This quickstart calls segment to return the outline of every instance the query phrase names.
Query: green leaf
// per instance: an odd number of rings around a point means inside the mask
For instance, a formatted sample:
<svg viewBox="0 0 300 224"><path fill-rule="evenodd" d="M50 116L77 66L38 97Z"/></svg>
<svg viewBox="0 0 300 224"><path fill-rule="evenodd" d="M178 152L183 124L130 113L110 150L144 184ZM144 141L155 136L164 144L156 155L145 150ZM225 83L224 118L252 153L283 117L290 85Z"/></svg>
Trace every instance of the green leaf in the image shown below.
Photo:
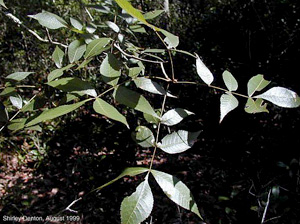
<svg viewBox="0 0 300 224"><path fill-rule="evenodd" d="M190 115L195 114L187 110L181 108L177 108L168 111L163 115L161 119L161 123L167 125L167 126L171 126L175 125L179 123L186 117Z"/></svg>
<svg viewBox="0 0 300 224"><path fill-rule="evenodd" d="M129 68L127 74L128 72L128 76L133 78L139 75L144 69L143 67L131 67L133 68Z"/></svg>
<svg viewBox="0 0 300 224"><path fill-rule="evenodd" d="M10 80L20 81L24 79L31 74L35 73L33 72L16 72L14 73L13 73L7 76L6 79L12 79Z"/></svg>
<svg viewBox="0 0 300 224"><path fill-rule="evenodd" d="M9 130L14 131L15 131L23 129L27 120L26 118L18 118L20 119L15 119L11 121L7 127Z"/></svg>
<svg viewBox="0 0 300 224"><path fill-rule="evenodd" d="M28 104L28 102L22 107L21 111L24 112L34 111L39 109L43 107L45 104L45 99L41 97L37 97L31 101Z"/></svg>
<svg viewBox="0 0 300 224"><path fill-rule="evenodd" d="M154 201L152 192L148 182L148 175L147 175L144 181L138 185L135 192L131 195L127 197L122 201L121 208L121 223L124 224L139 224L145 220L151 213L153 206Z"/></svg>
<svg viewBox="0 0 300 224"><path fill-rule="evenodd" d="M281 87L274 87L261 94L253 97L256 98L261 98L269 101L278 106L286 108L295 108L300 106L300 97L294 92L285 88Z"/></svg>
<svg viewBox="0 0 300 224"><path fill-rule="evenodd" d="M95 90L90 83L82 80L76 77L65 77L67 78L63 78L53 81L46 83L50 86L56 88L65 92L77 93L82 94L86 94L95 97L97 96L97 94Z"/></svg>
<svg viewBox="0 0 300 224"><path fill-rule="evenodd" d="M74 104L64 105L51 109L44 110L41 114L31 120L27 121L25 126L27 127L32 126L44 121L53 119L61 116L71 112L83 105L89 100L85 100Z"/></svg>
<svg viewBox="0 0 300 224"><path fill-rule="evenodd" d="M3 0L0 0L0 5L7 9L7 8Z"/></svg>
<svg viewBox="0 0 300 224"><path fill-rule="evenodd" d="M125 87L121 86L117 87L119 88L116 88L113 94L113 95L117 102L118 102L136 110L144 113L149 114L155 117L159 118L147 100L140 94L134 91L130 90Z"/></svg>
<svg viewBox="0 0 300 224"><path fill-rule="evenodd" d="M64 73L64 71L69 70L72 66L73 68L74 64L70 64L62 68L58 69L56 69L50 72L47 78L48 82L50 82L57 78L61 77Z"/></svg>
<svg viewBox="0 0 300 224"><path fill-rule="evenodd" d="M144 126L139 126L134 130L136 131L132 133L132 137L136 143L143 147L147 148L150 147L154 147L155 139L153 134L151 130L148 128Z"/></svg>
<svg viewBox="0 0 300 224"><path fill-rule="evenodd" d="M107 49L109 48L105 47L110 43L111 39L109 38L100 38L92 41L88 44L84 57L86 59L100 54Z"/></svg>
<svg viewBox="0 0 300 224"><path fill-rule="evenodd" d="M227 94L223 94L220 99L220 124L226 115L237 107L239 103L235 96L234 96L230 93L225 93Z"/></svg>
<svg viewBox="0 0 300 224"><path fill-rule="evenodd" d="M254 100L251 98L250 97L247 101L247 102L245 106L245 111L248 113L254 114L256 113L267 112L267 113L269 112L266 107L267 107L267 106L266 102L264 105L263 100L264 99L260 99Z"/></svg>
<svg viewBox="0 0 300 224"><path fill-rule="evenodd" d="M222 75L224 82L226 86L229 91L236 91L238 88L238 84L236 80L230 72L226 71L224 71Z"/></svg>
<svg viewBox="0 0 300 224"><path fill-rule="evenodd" d="M7 122L8 120L9 119L7 110L2 102L0 102L0 122Z"/></svg>
<svg viewBox="0 0 300 224"><path fill-rule="evenodd" d="M126 176L130 176L132 177L143 173L148 171L149 170L148 168L138 167L128 167L130 168L126 168L119 176L105 184L100 186L93 190L93 191L100 190L109 185Z"/></svg>
<svg viewBox="0 0 300 224"><path fill-rule="evenodd" d="M151 124L159 124L160 120L160 118L154 117L151 115L144 113L143 114L143 115L146 121ZM161 109L156 109L156 111L155 109L156 113L158 116L159 117L161 113Z"/></svg>
<svg viewBox="0 0 300 224"><path fill-rule="evenodd" d="M159 144L159 148L163 150L165 152L170 154L174 154L183 152L191 148L196 140L200 133L200 131L196 132L190 132L182 130L178 130L180 131L174 132L164 137L161 144Z"/></svg>
<svg viewBox="0 0 300 224"><path fill-rule="evenodd" d="M59 68L60 68L62 67L62 63L64 55L64 53L57 45L52 55L52 58L55 63L55 65Z"/></svg>
<svg viewBox="0 0 300 224"><path fill-rule="evenodd" d="M10 96L9 98L13 106L17 108L17 109L21 109L23 105L23 101L21 97L22 96L15 94L17 95Z"/></svg>
<svg viewBox="0 0 300 224"><path fill-rule="evenodd" d="M30 17L37 20L41 25L46 27L49 29L58 29L63 27L67 27L68 25L66 21L60 17L55 14L45 11L41 12L43 13L39 13L35 15L29 15L29 17Z"/></svg>
<svg viewBox="0 0 300 224"><path fill-rule="evenodd" d="M81 22L78 20L74 18L70 18L70 22L73 27L79 30L82 30L83 26Z"/></svg>
<svg viewBox="0 0 300 224"><path fill-rule="evenodd" d="M77 40L74 41L69 44L68 49L68 56L70 63L72 63L78 61L83 55L86 50L86 44L81 41Z"/></svg>
<svg viewBox="0 0 300 224"><path fill-rule="evenodd" d="M16 93L16 89L13 87L6 87L0 94L0 96L9 96L17 94Z"/></svg>
<svg viewBox="0 0 300 224"><path fill-rule="evenodd" d="M197 59L196 60L196 69L199 76L207 85L210 85L214 80L213 74L211 72L205 65L197 54L196 55Z"/></svg>
<svg viewBox="0 0 300 224"><path fill-rule="evenodd" d="M155 18L162 14L164 11L165 10L156 10L148 12L143 15L146 20L150 20Z"/></svg>
<svg viewBox="0 0 300 224"><path fill-rule="evenodd" d="M126 125L127 128L129 128L129 126L125 117L120 113L119 113L117 109L103 100L97 97L93 104L93 108L96 112L105 116L109 118L120 122Z"/></svg>
<svg viewBox="0 0 300 224"><path fill-rule="evenodd" d="M139 25L133 25L129 26L129 27L132 32L139 33L147 33L147 32L143 26Z"/></svg>
<svg viewBox="0 0 300 224"><path fill-rule="evenodd" d="M187 186L181 181L177 178L176 177L166 173L155 170L151 170L151 172L155 179L158 184L169 199L170 199L178 205L194 213L202 219L202 218L198 209L198 207L193 197L191 192Z"/></svg>
<svg viewBox="0 0 300 224"><path fill-rule="evenodd" d="M164 40L167 44L168 45L168 49L175 48L179 45L179 37L165 30L161 30L163 29L159 30L164 34L166 38Z"/></svg>
<svg viewBox="0 0 300 224"><path fill-rule="evenodd" d="M257 75L253 77L248 81L247 87L248 89L248 96L252 97L251 96L257 91L260 91L266 87L270 82L270 81L265 80L263 76L264 75Z"/></svg>
<svg viewBox="0 0 300 224"><path fill-rule="evenodd" d="M121 74L121 63L117 60L113 54L109 53L108 53L106 57L101 64L100 68L100 72L103 77L104 82L105 82L110 85L114 86L118 84L118 81Z"/></svg>
<svg viewBox="0 0 300 224"><path fill-rule="evenodd" d="M115 0L116 3L130 15L138 20L144 24L157 31L159 31L159 28L156 27L147 22L142 13L138 10L134 8L131 4L131 3L126 0Z"/></svg>

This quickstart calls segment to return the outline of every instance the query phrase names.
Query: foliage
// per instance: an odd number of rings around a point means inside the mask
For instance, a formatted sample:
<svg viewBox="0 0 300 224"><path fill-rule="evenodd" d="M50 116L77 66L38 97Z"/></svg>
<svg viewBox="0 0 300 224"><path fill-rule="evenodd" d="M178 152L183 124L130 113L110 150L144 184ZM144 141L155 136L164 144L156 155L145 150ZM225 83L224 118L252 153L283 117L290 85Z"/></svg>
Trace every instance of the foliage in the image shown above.
<svg viewBox="0 0 300 224"><path fill-rule="evenodd" d="M4 84L0 95L3 101L0 106L0 112L2 125L1 131L6 127L11 131L15 132L25 128L35 131L41 129L42 123L73 112L75 117L77 109L92 103L93 111L114 121L120 122L128 128L134 125L127 121L128 112L134 114L139 120L143 119L141 115L148 117L146 125L139 125L131 135L138 145L145 148L151 148L153 154L149 167L126 168L118 177L104 185L95 189L97 191L125 176L134 176L146 173L142 182L137 186L136 191L124 199L121 205L121 223L140 223L150 216L153 207L154 199L149 182L150 173L166 196L178 205L194 213L201 218L198 207L188 187L173 175L152 169L153 162L159 149L168 154L182 153L191 148L202 131L191 132L186 130L175 130L171 132L169 128L180 124L186 117L195 114L184 108L165 109L169 98L181 98L173 95L169 91L171 86L183 84L195 84L202 87L202 82L191 82L177 77L175 73L174 55L181 54L192 59L196 73L205 86L224 92L220 99L220 122L239 105L238 96L246 99L245 111L250 114L268 112L266 100L280 107L293 108L300 106L300 98L295 92L283 87L273 87L260 94L270 83L261 75L257 75L249 79L247 86L247 95L236 92L239 86L238 82L230 72L225 70L222 75L226 88L214 86L215 77L196 53L192 53L177 49L180 43L179 37L149 22L162 14L162 10L144 13L133 7L131 3L126 0L106 0L98 6L85 5L84 10L96 10L105 15L105 21L95 20L91 14L89 19L76 19L72 17L66 19L56 14L45 11L28 16L45 28L48 36L48 42L56 46L51 55L53 62L52 68L47 77L47 81L39 82L33 86L37 91L27 91L24 95L22 89L30 88L25 81L30 78L34 80L34 72L21 71L6 75ZM165 49L152 49L147 46L139 46L138 38L141 33L155 34ZM70 35L68 43L52 41L49 30L59 30ZM150 66L160 70L157 76L146 71ZM88 67L95 65L100 68L98 72L93 73ZM37 99L50 97L47 102L40 105ZM157 105L157 98L161 99L159 112L153 105ZM156 123L155 129L150 123ZM2 7L6 7L1 0Z"/></svg>

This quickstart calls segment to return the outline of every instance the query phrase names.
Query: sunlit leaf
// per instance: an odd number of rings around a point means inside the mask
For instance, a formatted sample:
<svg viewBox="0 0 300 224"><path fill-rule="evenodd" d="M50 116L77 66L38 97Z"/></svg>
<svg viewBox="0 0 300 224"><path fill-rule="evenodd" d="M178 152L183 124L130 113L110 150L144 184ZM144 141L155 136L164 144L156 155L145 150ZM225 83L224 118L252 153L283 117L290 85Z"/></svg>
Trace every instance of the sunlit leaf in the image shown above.
<svg viewBox="0 0 300 224"><path fill-rule="evenodd" d="M247 87L248 89L248 96L252 97L251 96L257 91L260 91L266 87L270 82L270 81L265 80L263 76L264 75L257 75L253 77L248 81Z"/></svg>
<svg viewBox="0 0 300 224"><path fill-rule="evenodd" d="M143 26L139 25L133 25L129 26L130 30L136 33L147 33L147 32Z"/></svg>
<svg viewBox="0 0 300 224"><path fill-rule="evenodd" d="M155 117L159 117L158 116L153 109L149 102L140 94L134 91L130 90L125 87L121 86L117 87L119 88L116 88L113 94L113 95L117 102L118 102L136 110L145 113L149 114Z"/></svg>
<svg viewBox="0 0 300 224"><path fill-rule="evenodd" d="M131 3L126 0L115 0L116 3L130 15L146 25L152 28L153 29L158 30L160 29L156 27L147 22L142 13L138 10L134 8L131 4Z"/></svg>
<svg viewBox="0 0 300 224"><path fill-rule="evenodd" d="M55 14L45 11L41 12L43 13L39 13L35 15L29 15L29 17L30 17L37 20L41 25L46 27L49 29L56 29L69 26L68 25L67 22L63 19Z"/></svg>
<svg viewBox="0 0 300 224"><path fill-rule="evenodd" d="M171 133L163 138L161 144L159 144L159 148L166 152L170 154L174 154L183 152L191 148L195 142L200 133L200 131L196 132L190 132L182 130L179 130L179 131Z"/></svg>
<svg viewBox="0 0 300 224"><path fill-rule="evenodd" d="M86 100L73 104L64 105L51 109L47 109L45 110L40 114L36 117L31 120L28 121L25 126L27 127L32 126L44 121L53 119L71 112L83 105L88 101Z"/></svg>
<svg viewBox="0 0 300 224"><path fill-rule="evenodd" d="M120 29L117 24L114 24L116 23L109 21L107 21L105 22L107 26L113 30L114 32L119 33L120 31Z"/></svg>
<svg viewBox="0 0 300 224"><path fill-rule="evenodd" d="M136 143L143 147L147 148L148 147L154 147L155 139L153 134L152 131L148 128L144 126L138 126L132 134L132 136Z"/></svg>
<svg viewBox="0 0 300 224"><path fill-rule="evenodd" d="M148 182L148 175L147 175L144 181L138 185L135 192L131 195L127 197L122 201L121 208L121 223L124 224L139 224L145 220L151 213L153 206L154 201L152 192Z"/></svg>
<svg viewBox="0 0 300 224"><path fill-rule="evenodd" d="M156 181L163 191L168 198L170 199L178 205L194 213L202 219L202 218L198 209L198 207L193 197L191 192L187 186L184 183L174 176L171 175L160 171L154 170L150 170L153 175Z"/></svg>
<svg viewBox="0 0 300 224"><path fill-rule="evenodd" d="M21 109L23 105L23 101L21 97L22 96L15 94L17 95L10 96L9 98L13 106L17 108L17 109Z"/></svg>
<svg viewBox="0 0 300 224"><path fill-rule="evenodd" d="M168 94L167 93L164 88L157 83L158 82L153 81L150 79L143 77L138 78L134 79L134 82L138 88L142 89L151 93L162 95Z"/></svg>
<svg viewBox="0 0 300 224"><path fill-rule="evenodd" d="M133 78L139 75L144 69L143 67L131 67L133 68L129 68L127 74L128 72L128 76Z"/></svg>
<svg viewBox="0 0 300 224"><path fill-rule="evenodd" d="M104 60L102 62L100 68L100 72L104 81L108 84L114 86L118 84L118 81L121 74L121 63L117 60L113 54L109 53L108 53Z"/></svg>
<svg viewBox="0 0 300 224"><path fill-rule="evenodd" d="M7 76L6 75L6 79L12 79L10 80L20 81L24 79L31 74L35 73L33 72L16 72L11 74Z"/></svg>
<svg viewBox="0 0 300 224"><path fill-rule="evenodd" d="M196 55L197 59L196 60L196 69L199 76L207 85L209 85L214 81L214 77L210 70L208 69L197 54Z"/></svg>
<svg viewBox="0 0 300 224"><path fill-rule="evenodd" d="M66 92L77 93L86 94L95 97L97 96L97 94L95 90L89 82L85 81L82 80L76 77L65 77L67 78L63 78L53 81L47 83L48 85L63 91Z"/></svg>
<svg viewBox="0 0 300 224"><path fill-rule="evenodd" d="M179 123L186 117L190 115L195 114L187 110L181 108L177 108L168 111L163 115L161 119L161 123L167 125L167 126L171 126L175 125Z"/></svg>
<svg viewBox="0 0 300 224"><path fill-rule="evenodd" d="M299 107L300 105L300 97L294 92L288 89L281 87L274 87L261 94L253 97L256 98L261 98L271 102L276 105L282 107L288 108L292 108Z"/></svg>
<svg viewBox="0 0 300 224"><path fill-rule="evenodd" d="M64 53L57 45L52 55L52 58L55 64L58 68L61 68L62 67L62 63L64 55Z"/></svg>
<svg viewBox="0 0 300 224"><path fill-rule="evenodd" d="M82 30L83 26L81 22L78 20L74 18L70 18L70 22L73 27L79 30Z"/></svg>
<svg viewBox="0 0 300 224"><path fill-rule="evenodd" d="M174 48L176 48L179 44L179 37L165 30L161 30L163 29L159 30L165 35L165 39L164 40L167 44L169 49Z"/></svg>
<svg viewBox="0 0 300 224"><path fill-rule="evenodd" d="M269 112L267 109L267 104L263 102L263 99L257 99L255 100L251 98L250 97L247 101L246 105L245 106L245 111L248 113L255 114L253 113Z"/></svg>
<svg viewBox="0 0 300 224"><path fill-rule="evenodd" d="M72 63L78 61L83 55L86 50L86 44L81 41L77 40L74 41L69 44L68 49L68 56L70 63Z"/></svg>
<svg viewBox="0 0 300 224"><path fill-rule="evenodd" d="M85 59L88 58L101 54L101 53L108 48L106 46L110 43L111 39L109 38L101 38L93 40L88 44L84 57Z"/></svg>
<svg viewBox="0 0 300 224"><path fill-rule="evenodd" d="M97 97L93 104L93 108L96 112L105 116L109 118L120 122L124 124L129 128L129 126L125 117L114 107L103 100Z"/></svg>
<svg viewBox="0 0 300 224"><path fill-rule="evenodd" d="M236 91L238 88L238 84L236 80L230 72L226 71L224 71L222 75L224 82L226 86L229 91Z"/></svg>
<svg viewBox="0 0 300 224"><path fill-rule="evenodd" d="M154 117L151 115L144 113L143 114L143 115L146 121L151 124L158 124L160 122L160 118L156 117ZM161 110L162 109L159 109L155 110L157 115L160 116Z"/></svg>
<svg viewBox="0 0 300 224"><path fill-rule="evenodd" d="M4 7L5 8L7 8L3 0L0 0L0 5Z"/></svg>
<svg viewBox="0 0 300 224"><path fill-rule="evenodd" d="M226 93L221 96L220 103L220 124L226 115L237 107L239 103L235 96L234 96L230 93Z"/></svg>

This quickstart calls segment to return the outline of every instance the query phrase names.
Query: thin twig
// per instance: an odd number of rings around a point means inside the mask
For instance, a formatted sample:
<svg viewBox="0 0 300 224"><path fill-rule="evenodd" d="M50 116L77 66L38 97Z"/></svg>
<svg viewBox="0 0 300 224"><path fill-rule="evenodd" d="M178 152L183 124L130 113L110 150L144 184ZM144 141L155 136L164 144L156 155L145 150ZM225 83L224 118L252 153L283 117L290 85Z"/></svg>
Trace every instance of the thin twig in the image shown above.
<svg viewBox="0 0 300 224"><path fill-rule="evenodd" d="M69 211L73 213L77 213L76 214L79 212L72 209L71 208L74 204L80 200L82 200L81 196L80 198L79 198L75 200L64 209L63 211Z"/></svg>
<svg viewBox="0 0 300 224"><path fill-rule="evenodd" d="M142 58L136 57L138 56L131 55L122 50L120 46L119 45L115 43L114 46L123 54L128 57L133 58L137 60L146 62L158 64L163 63L160 61L155 61Z"/></svg>
<svg viewBox="0 0 300 224"><path fill-rule="evenodd" d="M267 201L263 214L261 222L261 224L265 223L265 219L269 204L270 200L270 198L272 190L270 188L268 195Z"/></svg>
<svg viewBox="0 0 300 224"><path fill-rule="evenodd" d="M14 22L20 26L24 28L30 33L38 39L39 41L47 43L51 43L57 45L59 45L65 48L69 47L68 46L58 42L46 39L45 39L40 36L34 31L25 25L24 25L22 21L14 15L8 12L3 12L5 11L0 10L2 14L3 14L7 17L9 18Z"/></svg>

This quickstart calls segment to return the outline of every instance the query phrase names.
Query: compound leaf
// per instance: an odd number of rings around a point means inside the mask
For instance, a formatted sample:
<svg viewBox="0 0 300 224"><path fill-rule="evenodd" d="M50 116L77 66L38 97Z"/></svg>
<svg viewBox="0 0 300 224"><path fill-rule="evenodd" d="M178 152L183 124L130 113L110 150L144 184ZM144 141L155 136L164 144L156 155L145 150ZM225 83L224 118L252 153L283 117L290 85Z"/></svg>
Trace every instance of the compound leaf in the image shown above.
<svg viewBox="0 0 300 224"><path fill-rule="evenodd" d="M7 76L6 75L6 79L9 79L17 81L21 81L31 74L35 73L33 72L16 72L11 74Z"/></svg>
<svg viewBox="0 0 300 224"><path fill-rule="evenodd" d="M82 94L86 94L95 97L97 96L97 94L95 90L90 83L82 80L76 77L65 77L67 78L63 78L49 82L47 84L52 87L56 88L65 92L68 92Z"/></svg>
<svg viewBox="0 0 300 224"><path fill-rule="evenodd" d="M189 189L184 183L174 176L171 175L160 171L155 170L151 170L151 172L155 179L158 184L169 199L170 199L178 205L184 208L193 212L194 213L202 219L202 218L198 209L198 207Z"/></svg>
<svg viewBox="0 0 300 224"><path fill-rule="evenodd" d="M211 72L205 65L197 54L196 55L196 69L199 76L207 85L209 85L213 82L214 78L212 73Z"/></svg>
<svg viewBox="0 0 300 224"><path fill-rule="evenodd" d="M64 53L57 45L52 55L52 58L55 64L58 68L61 68L62 67L62 63L64 55Z"/></svg>
<svg viewBox="0 0 300 224"><path fill-rule="evenodd" d="M78 61L83 55L86 50L86 44L81 41L77 40L72 41L68 47L68 56L70 63L72 63Z"/></svg>
<svg viewBox="0 0 300 224"><path fill-rule="evenodd" d="M155 139L153 134L151 130L148 128L144 126L138 126L132 134L132 136L135 142L141 146L146 148L149 147L154 147Z"/></svg>
<svg viewBox="0 0 300 224"><path fill-rule="evenodd" d="M232 74L228 71L224 71L222 75L224 82L226 86L229 91L236 91L238 88L238 84L236 80Z"/></svg>
<svg viewBox="0 0 300 224"><path fill-rule="evenodd" d="M96 112L105 116L109 118L120 122L126 125L127 128L129 128L129 126L125 117L114 107L103 100L97 97L93 104L93 108Z"/></svg>
<svg viewBox="0 0 300 224"><path fill-rule="evenodd" d="M64 105L51 109L44 110L41 114L31 120L29 120L27 121L25 126L27 127L32 126L39 123L44 121L53 119L66 114L73 111L86 103L89 100L85 100L74 104Z"/></svg>
<svg viewBox="0 0 300 224"><path fill-rule="evenodd" d="M270 81L265 80L263 76L264 75L257 75L253 77L248 81L247 87L248 89L248 96L252 97L251 96L257 91L260 91L266 87L270 82Z"/></svg>
<svg viewBox="0 0 300 224"><path fill-rule="evenodd" d="M149 114L155 117L159 118L150 104L142 95L134 91L130 90L125 87L121 86L117 87L119 88L116 88L113 94L113 95L117 102L118 102L136 110L144 113Z"/></svg>
<svg viewBox="0 0 300 224"><path fill-rule="evenodd" d="M55 14L45 11L41 12L43 13L39 13L35 15L29 15L29 17L30 17L37 20L42 26L44 26L49 29L58 29L63 27L67 27L68 25L66 21L60 17Z"/></svg>
<svg viewBox="0 0 300 224"><path fill-rule="evenodd" d="M138 185L135 192L131 195L127 197L122 201L121 208L121 223L124 224L138 224L142 222L150 215L153 208L153 205L154 201L152 192L148 182L148 175L147 175L144 181Z"/></svg>
<svg viewBox="0 0 300 224"><path fill-rule="evenodd" d="M239 103L235 96L234 96L230 93L226 93L221 96L220 103L220 124L224 118L229 112L233 110L237 107Z"/></svg>
<svg viewBox="0 0 300 224"><path fill-rule="evenodd" d="M269 101L278 106L288 108L294 108L300 106L300 97L294 92L288 89L281 87L274 87L261 94L254 97L255 98L261 98Z"/></svg>
<svg viewBox="0 0 300 224"><path fill-rule="evenodd" d="M92 40L87 46L86 53L85 51L84 57L85 59L98 55L104 51L105 50L109 48L105 47L110 43L111 39L109 38L100 38L98 39Z"/></svg>
<svg viewBox="0 0 300 224"><path fill-rule="evenodd" d="M265 103L263 103L263 99L259 99L255 100L251 98L250 97L247 101L246 105L245 106L245 111L248 113L254 114L257 113L265 112L269 112L266 107L267 107L267 104Z"/></svg>
<svg viewBox="0 0 300 224"><path fill-rule="evenodd" d="M161 119L161 123L167 125L167 126L171 126L175 125L179 123L186 117L190 115L194 114L194 113L184 109L180 108L176 108L168 111L163 115Z"/></svg>
<svg viewBox="0 0 300 224"><path fill-rule="evenodd" d="M191 148L196 140L200 133L200 131L196 132L190 132L183 130L179 130L179 131L171 133L163 138L161 143L157 146L165 152L170 154L174 154L183 152Z"/></svg>
<svg viewBox="0 0 300 224"><path fill-rule="evenodd" d="M103 80L108 84L113 86L117 85L119 78L121 74L121 63L117 60L113 54L109 53L107 55L101 64L100 68L100 72L103 77Z"/></svg>

